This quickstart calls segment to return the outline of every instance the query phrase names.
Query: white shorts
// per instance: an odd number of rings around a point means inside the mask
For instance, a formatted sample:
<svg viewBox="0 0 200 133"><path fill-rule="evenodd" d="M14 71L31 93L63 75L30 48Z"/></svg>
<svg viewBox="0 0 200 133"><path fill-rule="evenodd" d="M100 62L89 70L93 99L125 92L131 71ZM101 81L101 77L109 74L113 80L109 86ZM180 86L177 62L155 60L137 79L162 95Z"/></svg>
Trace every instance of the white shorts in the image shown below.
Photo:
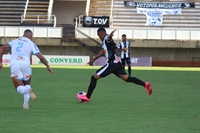
<svg viewBox="0 0 200 133"><path fill-rule="evenodd" d="M26 81L30 79L32 73L32 69L31 69L30 65L20 64L19 65L15 64L10 66L11 76L12 77L17 78L15 79Z"/></svg>

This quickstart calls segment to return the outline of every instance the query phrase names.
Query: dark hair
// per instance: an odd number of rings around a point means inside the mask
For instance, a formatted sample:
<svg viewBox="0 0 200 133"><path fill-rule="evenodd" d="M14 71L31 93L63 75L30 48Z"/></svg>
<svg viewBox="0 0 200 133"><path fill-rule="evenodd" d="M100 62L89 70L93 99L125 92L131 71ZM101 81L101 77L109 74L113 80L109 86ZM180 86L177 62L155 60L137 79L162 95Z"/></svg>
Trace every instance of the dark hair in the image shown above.
<svg viewBox="0 0 200 133"><path fill-rule="evenodd" d="M122 37L126 37L126 34L123 34Z"/></svg>
<svg viewBox="0 0 200 133"><path fill-rule="evenodd" d="M105 28L101 27L96 31L98 32L102 31L106 32Z"/></svg>
<svg viewBox="0 0 200 133"><path fill-rule="evenodd" d="M32 33L33 32L29 29L27 29L23 32L25 33L29 33L28 32Z"/></svg>

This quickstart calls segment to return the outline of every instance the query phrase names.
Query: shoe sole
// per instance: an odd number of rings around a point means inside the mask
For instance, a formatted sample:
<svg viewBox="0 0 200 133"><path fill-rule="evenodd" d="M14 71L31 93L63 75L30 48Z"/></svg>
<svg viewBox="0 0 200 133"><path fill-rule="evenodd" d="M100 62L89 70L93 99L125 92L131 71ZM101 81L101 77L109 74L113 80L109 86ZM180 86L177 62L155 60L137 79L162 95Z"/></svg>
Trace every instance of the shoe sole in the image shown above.
<svg viewBox="0 0 200 133"><path fill-rule="evenodd" d="M150 95L152 94L152 90L151 88L148 92L149 96Z"/></svg>

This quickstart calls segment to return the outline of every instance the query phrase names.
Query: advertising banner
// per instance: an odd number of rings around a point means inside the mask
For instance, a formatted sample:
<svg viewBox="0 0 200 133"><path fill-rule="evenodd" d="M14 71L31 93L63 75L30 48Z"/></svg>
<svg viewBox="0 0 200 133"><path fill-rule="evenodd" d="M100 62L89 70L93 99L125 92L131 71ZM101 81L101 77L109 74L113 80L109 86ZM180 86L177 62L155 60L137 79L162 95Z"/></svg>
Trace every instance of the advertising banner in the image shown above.
<svg viewBox="0 0 200 133"><path fill-rule="evenodd" d="M153 2L152 3L148 2L138 2L128 1L124 1L124 5L127 7L137 8L137 13L141 13L146 15L147 20L145 25L150 26L162 26L163 24L163 15L174 15L181 14L181 9L184 8L195 8L195 2L182 2L178 3L170 2L159 3Z"/></svg>
<svg viewBox="0 0 200 133"><path fill-rule="evenodd" d="M89 56L65 56L49 55L44 55L44 56L49 64L52 65L59 65L74 66L86 66L89 61ZM32 62L33 66L35 64L42 64L42 62L40 62L40 61L37 57L33 55L32 58Z"/></svg>
<svg viewBox="0 0 200 133"><path fill-rule="evenodd" d="M10 63L10 59L11 55L3 55L2 60L2 64L9 65Z"/></svg>
<svg viewBox="0 0 200 133"><path fill-rule="evenodd" d="M195 8L195 2L185 2L177 3L179 2L175 3L168 3L170 2L166 3L167 2L163 3L155 3L151 2L153 3L147 2L138 2L128 1L124 1L124 5L127 7L138 8L157 8L168 9L183 8Z"/></svg>
<svg viewBox="0 0 200 133"><path fill-rule="evenodd" d="M131 57L131 66L152 66L152 57ZM95 66L104 66L106 63L106 58L104 57L100 57L99 59L95 60L96 61L92 64Z"/></svg>
<svg viewBox="0 0 200 133"><path fill-rule="evenodd" d="M147 20L145 25L152 26L162 26L163 22L163 15L174 15L181 14L181 8L179 9L162 9L154 8L156 9L150 8L137 8L137 13L141 13L146 15Z"/></svg>
<svg viewBox="0 0 200 133"><path fill-rule="evenodd" d="M99 16L84 16L83 21L83 27L109 27L109 17L107 16L101 16L103 17Z"/></svg>

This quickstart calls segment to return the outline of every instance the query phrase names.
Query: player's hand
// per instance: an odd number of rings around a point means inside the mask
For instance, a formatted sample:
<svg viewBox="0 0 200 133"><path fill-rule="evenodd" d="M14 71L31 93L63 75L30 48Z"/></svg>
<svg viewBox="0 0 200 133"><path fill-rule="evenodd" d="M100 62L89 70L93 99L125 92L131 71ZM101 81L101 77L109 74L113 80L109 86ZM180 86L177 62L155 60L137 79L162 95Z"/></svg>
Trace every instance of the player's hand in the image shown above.
<svg viewBox="0 0 200 133"><path fill-rule="evenodd" d="M123 48L123 51L127 51L129 49L127 48Z"/></svg>
<svg viewBox="0 0 200 133"><path fill-rule="evenodd" d="M86 64L93 65L93 62L96 60L93 58Z"/></svg>
<svg viewBox="0 0 200 133"><path fill-rule="evenodd" d="M0 72L3 67L3 64L1 62L0 65Z"/></svg>
<svg viewBox="0 0 200 133"><path fill-rule="evenodd" d="M114 36L114 32L116 31L116 29L114 30L110 33L110 37Z"/></svg>
<svg viewBox="0 0 200 133"><path fill-rule="evenodd" d="M53 71L49 65L47 68L47 69L52 75L53 73Z"/></svg>

